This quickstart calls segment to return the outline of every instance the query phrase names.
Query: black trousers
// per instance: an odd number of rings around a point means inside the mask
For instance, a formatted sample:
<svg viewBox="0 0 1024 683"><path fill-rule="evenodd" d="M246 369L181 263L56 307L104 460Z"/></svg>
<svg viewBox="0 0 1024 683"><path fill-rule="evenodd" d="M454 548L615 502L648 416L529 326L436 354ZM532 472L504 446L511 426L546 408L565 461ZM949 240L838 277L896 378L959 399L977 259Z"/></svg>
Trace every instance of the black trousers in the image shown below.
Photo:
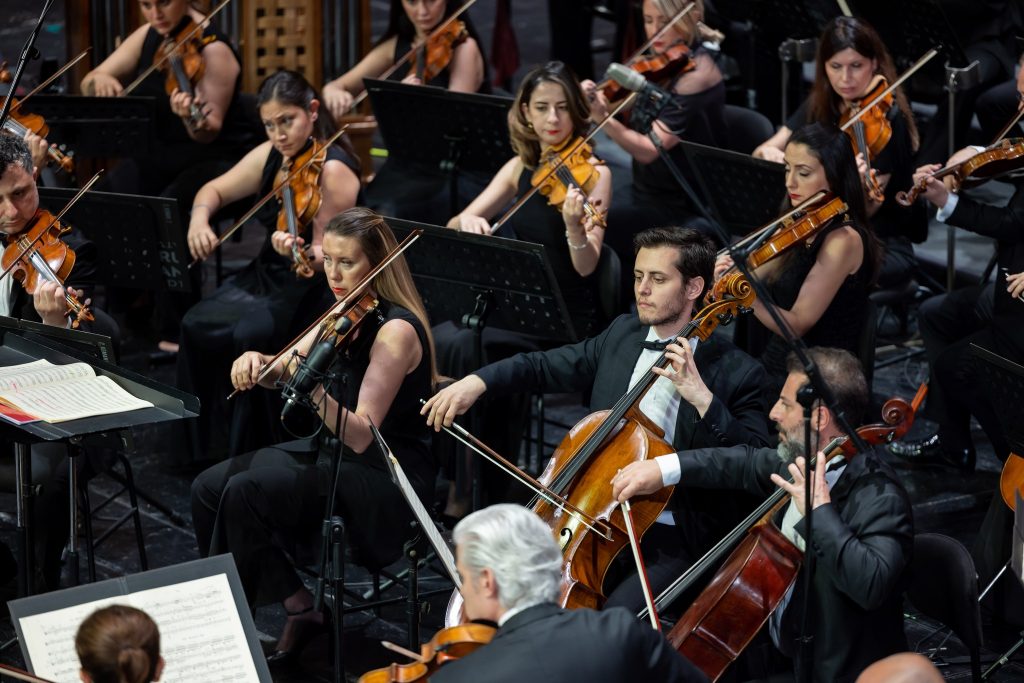
<svg viewBox="0 0 1024 683"><path fill-rule="evenodd" d="M317 445L314 439L286 443L229 459L202 472L191 485L193 519L200 556L232 553L249 603L256 605L282 601L303 587L290 554L317 545L331 469L317 465ZM360 562L373 568L385 566L398 558L412 515L401 494L384 470L371 467L359 455L342 461L334 510L346 521L346 534Z"/></svg>
<svg viewBox="0 0 1024 683"><path fill-rule="evenodd" d="M959 449L973 448L970 433L970 419L973 414L990 439L997 457L1004 461L1010 450L991 403L983 387L978 386L974 357L970 350L971 343L999 352L996 342L987 324L991 313L986 313L986 295L981 286L961 289L926 300L919 309L919 326L931 370L927 417L938 422L940 439L946 449Z"/></svg>

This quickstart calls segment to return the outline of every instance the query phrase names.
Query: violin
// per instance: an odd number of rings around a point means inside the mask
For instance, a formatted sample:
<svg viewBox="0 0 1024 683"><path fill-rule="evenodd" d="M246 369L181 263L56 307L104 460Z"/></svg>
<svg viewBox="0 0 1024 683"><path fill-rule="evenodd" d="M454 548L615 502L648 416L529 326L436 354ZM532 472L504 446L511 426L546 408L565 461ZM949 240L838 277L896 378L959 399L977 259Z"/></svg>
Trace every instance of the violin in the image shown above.
<svg viewBox="0 0 1024 683"><path fill-rule="evenodd" d="M952 178L954 187L974 187L988 181L1019 170L1024 164L1024 138L1005 138L981 152L959 163L942 168L925 177L908 191L900 191L895 196L897 202L904 206L911 206L920 194L927 189L927 180L931 178L940 179L948 176Z"/></svg>
<svg viewBox="0 0 1024 683"><path fill-rule="evenodd" d="M201 103L196 100L195 86L205 75L205 63L202 56L202 49L208 44L216 41L216 36L203 36L196 22L190 19L179 33L187 36L179 42L175 42L175 37L169 35L162 43L154 56L154 65L159 64L159 69L165 73L165 91L169 97L177 90L187 94L192 98L187 123L194 130L206 119Z"/></svg>
<svg viewBox="0 0 1024 683"><path fill-rule="evenodd" d="M543 158L531 178L531 184L539 193L547 198L549 204L560 210L569 189L574 188L580 190L584 197L583 211L600 226L606 227L604 215L586 198L596 185L600 175L595 165L590 162L592 155L592 147L578 138L572 141L566 140L560 147L550 149Z"/></svg>
<svg viewBox="0 0 1024 683"><path fill-rule="evenodd" d="M876 202L884 202L884 195L877 181L876 174L870 167L871 159L877 157L885 148L892 136L892 126L888 118L888 113L894 103L894 96L885 77L878 73L873 79L866 94L847 108L840 119L840 125L850 135L855 153L863 154L867 167L863 181L869 197ZM871 103L870 108L854 121L851 127L845 125L864 108L865 103Z"/></svg>
<svg viewBox="0 0 1024 683"><path fill-rule="evenodd" d="M276 184L280 189L277 195L282 206L278 214L277 230L286 232L294 238L291 249L293 262L292 267L298 277L311 278L315 273L308 252L311 245L301 246L297 243L297 239L307 226L311 224L322 204L322 195L319 184L319 179L328 149L326 145L320 146L314 141L306 151L282 166L278 173ZM297 168L301 169L296 174L292 171Z"/></svg>
<svg viewBox="0 0 1024 683"><path fill-rule="evenodd" d="M1016 511L1016 495L1018 491L1024 497L1024 457L1010 453L1001 471L999 484L1000 492L1004 502L1012 511Z"/></svg>
<svg viewBox="0 0 1024 683"><path fill-rule="evenodd" d="M829 225L837 218L844 215L849 208L844 201L830 192L826 192L818 199L813 198L783 218L770 224L767 229L779 226L775 234L749 254L746 260L748 269L753 270L788 251L797 245L802 244ZM737 287L739 281L745 282L745 278L740 271L734 269L727 272L717 280L708 295L709 300L718 300ZM764 235L766 229L760 229L738 244L743 245Z"/></svg>
<svg viewBox="0 0 1024 683"><path fill-rule="evenodd" d="M428 643L421 645L421 653L414 662L407 664L392 664L386 667L369 671L359 677L358 683L416 683L426 681L443 665L449 661L466 656L491 641L497 629L488 625L477 623L469 623L440 629Z"/></svg>
<svg viewBox="0 0 1024 683"><path fill-rule="evenodd" d="M445 23L439 30L434 32L419 46L415 49L414 64L410 70L410 75L415 75L422 83L426 84L432 80L449 65L455 48L468 38L469 34L464 22L460 20Z"/></svg>
<svg viewBox="0 0 1024 683"><path fill-rule="evenodd" d="M22 139L30 132L44 138L49 134L49 129L43 117L35 114L25 113L20 110L20 102L13 97L8 117L3 124L3 129L10 134ZM47 150L47 156L50 162L55 164L68 173L72 173L74 169L74 162L71 154L66 154L55 145L50 144ZM0 67L0 83L10 83L12 79L5 62Z"/></svg>
<svg viewBox="0 0 1024 683"><path fill-rule="evenodd" d="M696 69L696 62L692 59L691 50L684 44L678 43L668 48L665 52L645 59L641 59L629 64L630 68L644 76L647 80L656 83L674 79L680 75ZM609 103L614 103L627 96L630 92L617 82L610 79L599 86Z"/></svg>
<svg viewBox="0 0 1024 683"><path fill-rule="evenodd" d="M779 605L796 579L804 554L772 523L775 516L788 501L786 492L780 488L721 542L709 552L658 598L657 604L662 607L686 590L702 572L717 562L726 551L743 538L712 580L667 635L667 640L713 681L717 680L733 660L737 658ZM901 437L912 427L915 414L927 391L927 385L923 383L910 404L901 398L891 398L882 408L883 423L858 428L857 435L868 444L886 443ZM856 452L852 439L842 436L832 440L822 451L827 460L842 454L853 456Z"/></svg>
<svg viewBox="0 0 1024 683"><path fill-rule="evenodd" d="M40 209L24 231L16 236L8 235L1 261L4 274L9 272L24 288L29 294L35 294L41 282L53 282L62 288L76 261L76 253L59 238L71 229L61 224L58 219L46 210ZM72 318L72 327L77 329L82 320L93 321L94 317L86 304L82 304L66 287L64 296L69 308L67 315Z"/></svg>

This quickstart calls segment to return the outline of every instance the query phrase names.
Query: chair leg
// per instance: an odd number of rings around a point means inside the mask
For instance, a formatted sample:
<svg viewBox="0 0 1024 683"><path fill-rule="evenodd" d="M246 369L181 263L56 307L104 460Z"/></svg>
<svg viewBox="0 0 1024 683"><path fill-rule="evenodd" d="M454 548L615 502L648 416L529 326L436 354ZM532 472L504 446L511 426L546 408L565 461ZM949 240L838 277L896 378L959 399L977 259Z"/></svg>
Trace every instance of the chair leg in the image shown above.
<svg viewBox="0 0 1024 683"><path fill-rule="evenodd" d="M132 469L129 460L123 453L119 453L118 458L122 465L124 471L127 491L129 497L134 527L141 570L145 571L148 570L148 561L145 548L144 536L142 530L141 518Z"/></svg>

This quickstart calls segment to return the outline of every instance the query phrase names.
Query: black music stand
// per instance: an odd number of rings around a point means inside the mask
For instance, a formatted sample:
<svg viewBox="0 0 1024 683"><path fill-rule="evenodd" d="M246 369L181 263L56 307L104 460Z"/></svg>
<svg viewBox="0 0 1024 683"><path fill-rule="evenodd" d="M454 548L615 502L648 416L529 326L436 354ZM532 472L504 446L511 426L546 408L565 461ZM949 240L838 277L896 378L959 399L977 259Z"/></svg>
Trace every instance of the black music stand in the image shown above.
<svg viewBox="0 0 1024 683"><path fill-rule="evenodd" d="M30 113L39 114L45 118L50 131L47 137L50 143L64 145L78 157L137 157L151 153L155 112L155 99L151 97L97 97L70 95L52 95L40 94L32 97L25 107Z"/></svg>
<svg viewBox="0 0 1024 683"><path fill-rule="evenodd" d="M98 375L106 376L133 395L152 403L154 407L57 423L35 422L19 425L0 420L0 437L14 444L16 479L16 502L19 560L19 596L30 594L33 558L31 511L31 468L30 445L35 443L60 441L82 446L84 438L102 435L131 427L198 416L199 401L193 396L107 362L99 360L89 354L43 336L50 330L27 332L21 328L6 326L0 319L0 366L18 365L43 358L57 365L84 361L91 365ZM70 531L69 560L72 566L72 579L77 584L79 579L77 521L77 474L73 458L69 458ZM61 338L72 331L59 329Z"/></svg>
<svg viewBox="0 0 1024 683"><path fill-rule="evenodd" d="M474 335L474 367L483 366L482 332L488 327L542 337L558 342L576 342L578 338L543 246L537 244L491 236L476 235L400 219L386 218L399 241L415 229L422 229L423 233L414 248L407 250L405 257L431 320L435 324L448 320L472 330ZM470 462L474 510L480 507L479 461L473 458ZM473 431L479 435L479 411L474 411L471 418Z"/></svg>
<svg viewBox="0 0 1024 683"><path fill-rule="evenodd" d="M437 175L447 177L450 205L449 215L455 215L460 210L457 185L460 172L472 173L489 179L507 162L511 152L508 132L507 115L512 102L511 98L449 91L441 88L418 86L383 80L363 79L380 132L388 149L388 162L436 170Z"/></svg>
<svg viewBox="0 0 1024 683"><path fill-rule="evenodd" d="M107 336L86 331L53 327L42 323L30 321L4 316L0 316L0 328L4 328L15 332L28 339L48 338L58 342L63 345L84 352L96 359L117 365L116 353L111 338Z"/></svg>
<svg viewBox="0 0 1024 683"><path fill-rule="evenodd" d="M764 225L778 216L785 194L785 165L755 158L742 153L681 141L682 148L715 220L733 235L743 236Z"/></svg>
<svg viewBox="0 0 1024 683"><path fill-rule="evenodd" d="M75 226L96 245L98 253L97 270L106 285L154 291L190 292L192 288L187 266L190 260L186 245L186 235L181 223L176 199L89 191L67 212L65 222ZM75 189L55 188L39 188L40 205L54 212L62 209L75 193Z"/></svg>

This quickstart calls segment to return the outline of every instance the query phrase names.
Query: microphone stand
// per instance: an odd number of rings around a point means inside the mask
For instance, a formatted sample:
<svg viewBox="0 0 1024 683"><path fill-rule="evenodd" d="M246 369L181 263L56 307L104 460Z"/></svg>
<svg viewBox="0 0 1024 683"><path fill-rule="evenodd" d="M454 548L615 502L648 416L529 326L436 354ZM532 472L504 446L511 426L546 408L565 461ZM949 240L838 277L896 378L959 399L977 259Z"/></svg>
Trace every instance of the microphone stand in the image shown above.
<svg viewBox="0 0 1024 683"><path fill-rule="evenodd" d="M754 276L747 264L746 259L756 246L750 245L743 248L732 246L728 234L711 216L706 207L696 199L695 194L675 163L663 148L657 135L653 130L655 116L645 116L639 121L646 130L635 129L651 138L660 157L675 179L694 201L694 205L700 213L711 225L726 248L735 265L752 287L779 330L780 334L798 358L815 394L829 409L835 417L839 426L849 437L861 453L866 452L868 446L851 426L844 412L839 409L833 394L823 379L816 365L807 354L807 348L802 339L796 336L775 305L762 281ZM800 680L810 681L813 667L813 635L804 631L800 636L801 655ZM812 528L810 511L812 503L810 496L812 473L808 464L812 457L806 452L805 457L805 514L805 548L811 546ZM810 609L814 562L808 560L812 554L805 552L804 568L806 592L803 605L802 628L806 628ZM658 114L669 102L662 100ZM650 98L637 98L643 102ZM646 105L640 104L641 109Z"/></svg>
<svg viewBox="0 0 1024 683"><path fill-rule="evenodd" d="M35 46L46 15L52 6L54 0L46 0L35 26L27 39L19 59L18 65L10 85L6 99L0 112L0 129L8 119L13 102L13 98L19 85L28 60L38 58L39 53Z"/></svg>

